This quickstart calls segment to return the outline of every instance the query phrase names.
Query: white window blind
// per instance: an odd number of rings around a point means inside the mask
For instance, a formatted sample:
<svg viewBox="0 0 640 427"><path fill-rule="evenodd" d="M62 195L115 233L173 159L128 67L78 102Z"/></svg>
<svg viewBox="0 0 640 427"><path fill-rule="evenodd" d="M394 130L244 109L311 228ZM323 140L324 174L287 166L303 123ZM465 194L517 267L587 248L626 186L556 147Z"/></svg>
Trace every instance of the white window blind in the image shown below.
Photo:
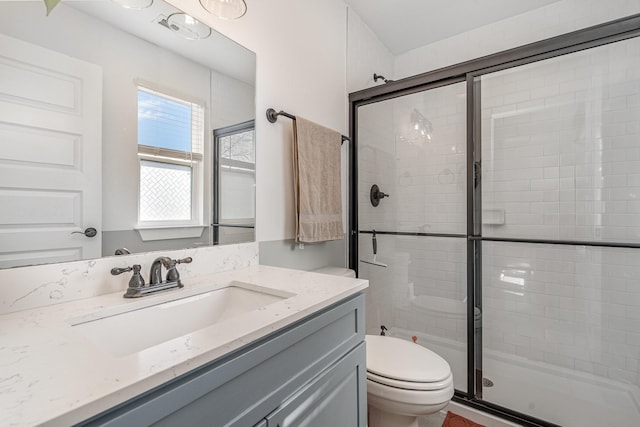
<svg viewBox="0 0 640 427"><path fill-rule="evenodd" d="M202 160L204 145L204 109L202 105L177 98L148 89L140 87L138 91L138 135L139 153L182 160Z"/></svg>
<svg viewBox="0 0 640 427"><path fill-rule="evenodd" d="M140 223L184 224L196 222L203 215L197 211L202 204L202 166L204 147L204 106L187 100L142 87L138 87L138 153L140 160L140 180L139 219Z"/></svg>

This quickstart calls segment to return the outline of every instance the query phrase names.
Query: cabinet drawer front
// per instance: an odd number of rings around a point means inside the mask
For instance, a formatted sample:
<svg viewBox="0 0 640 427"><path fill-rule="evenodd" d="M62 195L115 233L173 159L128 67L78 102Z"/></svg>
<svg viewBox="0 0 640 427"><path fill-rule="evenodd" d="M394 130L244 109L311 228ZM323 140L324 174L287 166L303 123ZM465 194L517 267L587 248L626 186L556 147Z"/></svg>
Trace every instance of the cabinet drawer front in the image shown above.
<svg viewBox="0 0 640 427"><path fill-rule="evenodd" d="M251 426L257 423L293 393L364 340L364 298L362 294L353 297L260 340L221 359L199 368L91 420L83 425L131 426L135 425L182 426Z"/></svg>
<svg viewBox="0 0 640 427"><path fill-rule="evenodd" d="M293 427L303 425L307 427L347 426L359 426L364 427L366 423L366 410L359 410L366 405L366 357L365 344L361 344L314 379L300 391L286 401L282 406L267 417L268 427Z"/></svg>

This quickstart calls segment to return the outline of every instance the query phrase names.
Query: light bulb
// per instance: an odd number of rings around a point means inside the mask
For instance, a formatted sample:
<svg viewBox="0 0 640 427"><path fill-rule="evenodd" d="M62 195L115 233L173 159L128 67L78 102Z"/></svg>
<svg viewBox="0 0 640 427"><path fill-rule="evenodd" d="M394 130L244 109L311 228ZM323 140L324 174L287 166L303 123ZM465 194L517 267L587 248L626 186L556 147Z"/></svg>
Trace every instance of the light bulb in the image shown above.
<svg viewBox="0 0 640 427"><path fill-rule="evenodd" d="M244 0L199 0L202 6L209 12L215 16L224 19L237 19L243 16L248 9Z"/></svg>

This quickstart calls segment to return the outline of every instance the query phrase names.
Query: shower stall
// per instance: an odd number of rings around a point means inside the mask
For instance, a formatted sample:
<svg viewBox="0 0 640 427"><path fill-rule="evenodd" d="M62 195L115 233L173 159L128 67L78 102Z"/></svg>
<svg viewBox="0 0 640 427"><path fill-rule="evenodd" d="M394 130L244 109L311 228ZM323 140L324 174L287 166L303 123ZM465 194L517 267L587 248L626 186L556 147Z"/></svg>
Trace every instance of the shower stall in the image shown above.
<svg viewBox="0 0 640 427"><path fill-rule="evenodd" d="M350 227L350 266L371 283L367 295L367 334L379 334L383 326L389 335L414 340L444 357L453 369L457 401L529 426L602 427L634 427L640 425L640 37L640 17L635 16L351 94L352 167ZM372 203L372 186L389 195ZM374 259L372 236L377 237L377 263L361 262Z"/></svg>

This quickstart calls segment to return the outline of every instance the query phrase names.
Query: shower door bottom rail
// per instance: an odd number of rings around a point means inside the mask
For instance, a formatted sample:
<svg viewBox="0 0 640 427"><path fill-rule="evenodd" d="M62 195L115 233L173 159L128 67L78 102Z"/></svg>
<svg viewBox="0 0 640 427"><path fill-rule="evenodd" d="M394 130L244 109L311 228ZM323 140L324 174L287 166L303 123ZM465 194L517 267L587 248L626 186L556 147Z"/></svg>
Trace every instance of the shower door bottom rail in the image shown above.
<svg viewBox="0 0 640 427"><path fill-rule="evenodd" d="M453 401L490 414L521 425L524 427L563 427L560 425L556 424L527 415L486 401L474 398L470 398L467 393L456 390L452 400Z"/></svg>

